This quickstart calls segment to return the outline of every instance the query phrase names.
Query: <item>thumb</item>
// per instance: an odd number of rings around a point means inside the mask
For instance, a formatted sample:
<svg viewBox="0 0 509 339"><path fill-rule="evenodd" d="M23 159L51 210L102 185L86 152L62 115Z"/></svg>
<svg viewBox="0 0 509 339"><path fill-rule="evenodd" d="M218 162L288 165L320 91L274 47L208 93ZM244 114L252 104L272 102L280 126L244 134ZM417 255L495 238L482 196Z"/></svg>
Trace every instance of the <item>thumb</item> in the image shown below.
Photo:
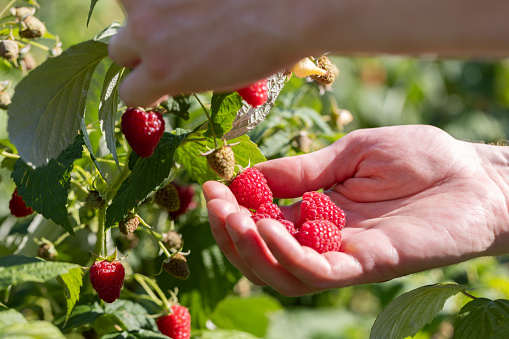
<svg viewBox="0 0 509 339"><path fill-rule="evenodd" d="M354 175L357 165L360 161L361 157L360 152L355 152L350 142L347 135L334 143L318 151L307 154L271 160L257 164L254 166L263 173L274 195L279 198L293 198L302 196L303 192L314 191L322 188L327 189L338 183L342 182L348 178Z"/></svg>

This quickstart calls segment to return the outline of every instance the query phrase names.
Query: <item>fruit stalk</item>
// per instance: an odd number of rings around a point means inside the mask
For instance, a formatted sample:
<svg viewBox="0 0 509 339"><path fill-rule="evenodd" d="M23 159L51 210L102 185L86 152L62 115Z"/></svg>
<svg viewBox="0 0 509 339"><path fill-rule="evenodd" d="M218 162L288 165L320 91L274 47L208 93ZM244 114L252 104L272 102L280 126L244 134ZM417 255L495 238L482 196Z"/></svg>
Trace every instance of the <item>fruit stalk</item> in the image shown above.
<svg viewBox="0 0 509 339"><path fill-rule="evenodd" d="M215 147L217 148L218 146L217 138L214 130L212 124L210 115L208 111L201 101L195 93L193 93L193 95L199 103L206 115L209 122L209 127L213 136L214 140Z"/></svg>
<svg viewBox="0 0 509 339"><path fill-rule="evenodd" d="M140 223L146 227L154 238L158 243L160 247L163 251L165 253L166 257L170 257L171 255L167 249L164 245L159 239L153 231L151 226L146 223L139 215L137 215L140 220Z"/></svg>

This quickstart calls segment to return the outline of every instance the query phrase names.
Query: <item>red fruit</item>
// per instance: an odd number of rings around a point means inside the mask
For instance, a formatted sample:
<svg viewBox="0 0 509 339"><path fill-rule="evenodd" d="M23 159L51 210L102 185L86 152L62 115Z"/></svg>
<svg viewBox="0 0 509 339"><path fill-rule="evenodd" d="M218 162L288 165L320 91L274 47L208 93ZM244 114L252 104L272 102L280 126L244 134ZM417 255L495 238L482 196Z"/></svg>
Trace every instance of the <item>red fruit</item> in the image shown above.
<svg viewBox="0 0 509 339"><path fill-rule="evenodd" d="M111 303L120 297L120 292L123 285L125 270L120 261L116 260L111 262L107 260L95 261L90 270L90 281L94 290L98 293L99 297L106 302Z"/></svg>
<svg viewBox="0 0 509 339"><path fill-rule="evenodd" d="M195 191L192 185L182 186L174 182L173 184L177 190L180 202L180 206L179 209L173 212L169 212L169 214L173 219L177 219L180 215L184 214L188 210L196 208L197 204L193 199Z"/></svg>
<svg viewBox="0 0 509 339"><path fill-rule="evenodd" d="M273 203L264 203L259 206L259 207L256 212L257 213L263 214L267 214L271 217L270 218L278 220L280 219L284 219L284 217L278 205Z"/></svg>
<svg viewBox="0 0 509 339"><path fill-rule="evenodd" d="M295 237L297 236L298 232L294 225L291 221L283 219L277 220L280 222L284 225L288 232Z"/></svg>
<svg viewBox="0 0 509 339"><path fill-rule="evenodd" d="M236 198L239 204L256 211L263 203L271 203L273 199L272 191L270 189L265 178L261 172L254 168L247 168L236 176L230 184L229 187Z"/></svg>
<svg viewBox="0 0 509 339"><path fill-rule="evenodd" d="M18 192L17 187L12 194L12 196L9 202L9 208L12 215L19 218L27 216L33 213L33 209L29 207L27 207L21 196L18 195Z"/></svg>
<svg viewBox="0 0 509 339"><path fill-rule="evenodd" d="M310 247L320 253L323 253L331 251L339 251L341 246L341 234L339 229L334 224L327 220L310 220L301 225L296 238L301 245Z"/></svg>
<svg viewBox="0 0 509 339"><path fill-rule="evenodd" d="M331 222L340 230L344 227L346 221L344 211L333 203L326 194L317 192L308 192L304 193L301 205L301 213L299 221L297 223L297 228L307 221L312 220L327 220Z"/></svg>
<svg viewBox="0 0 509 339"><path fill-rule="evenodd" d="M157 319L156 323L161 333L174 339L189 339L191 336L191 317L189 312L187 308L179 305L175 305L171 307L172 313L161 317Z"/></svg>
<svg viewBox="0 0 509 339"><path fill-rule="evenodd" d="M246 102L254 107L260 106L266 102L268 97L267 80L263 79L255 82L249 86L236 90L239 94Z"/></svg>
<svg viewBox="0 0 509 339"><path fill-rule="evenodd" d="M148 157L152 155L160 140L164 132L165 127L165 123L161 113L154 111L147 111L137 108L128 108L122 116L121 125L122 132L133 151L141 157Z"/></svg>

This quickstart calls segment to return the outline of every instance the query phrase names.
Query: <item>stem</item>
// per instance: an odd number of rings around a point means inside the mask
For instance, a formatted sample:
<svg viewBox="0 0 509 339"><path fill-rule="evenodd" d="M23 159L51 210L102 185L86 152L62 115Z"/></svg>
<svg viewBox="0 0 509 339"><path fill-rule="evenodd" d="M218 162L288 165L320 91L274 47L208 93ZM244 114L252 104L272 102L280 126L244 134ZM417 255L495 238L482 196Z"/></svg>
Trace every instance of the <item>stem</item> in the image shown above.
<svg viewBox="0 0 509 339"><path fill-rule="evenodd" d="M19 157L19 155L13 154L5 151L1 151L0 154L1 155L7 158L18 159Z"/></svg>
<svg viewBox="0 0 509 339"><path fill-rule="evenodd" d="M106 209L102 207L99 211L98 216L98 224L97 239L94 251L96 254L101 255L101 249L106 242L105 239L105 213ZM106 249L105 250L104 256L107 256Z"/></svg>
<svg viewBox="0 0 509 339"><path fill-rule="evenodd" d="M27 41L27 43L31 45L32 45L41 49L47 52L51 51L50 50L49 47L46 46L39 43L35 42L31 40ZM25 41L24 39L23 41Z"/></svg>
<svg viewBox="0 0 509 339"><path fill-rule="evenodd" d="M156 304L160 306L163 306L164 302L153 293L153 292L147 284L145 280L145 276L136 273L135 275L134 273L134 278L143 288Z"/></svg>
<svg viewBox="0 0 509 339"><path fill-rule="evenodd" d="M9 9L13 6L16 1L17 0L11 0L0 13L0 17L2 17L8 9Z"/></svg>
<svg viewBox="0 0 509 339"><path fill-rule="evenodd" d="M213 128L211 119L210 115L208 111L201 101L195 93L193 93L193 95L199 103L206 115L209 122L209 126L214 139L215 146L217 149L218 145L218 144L215 132Z"/></svg>
<svg viewBox="0 0 509 339"><path fill-rule="evenodd" d="M66 232L54 241L53 243L55 247L58 245L70 235L70 233ZM85 224L81 224L74 228L73 229L75 232L86 227L86 225Z"/></svg>
<svg viewBox="0 0 509 339"><path fill-rule="evenodd" d="M152 288L157 293L159 297L162 301L165 306L168 310L171 308L168 300L162 291L154 280L142 275L138 274L135 274L141 279L142 279L149 284Z"/></svg>
<svg viewBox="0 0 509 339"><path fill-rule="evenodd" d="M151 234L156 240L163 251L167 257L170 257L171 255L167 249L164 245L158 238L155 234L150 226L138 215L137 215L140 220L141 223L148 229Z"/></svg>
<svg viewBox="0 0 509 339"><path fill-rule="evenodd" d="M473 299L477 299L478 298L470 294L465 291L461 291L462 293L463 294L468 297Z"/></svg>

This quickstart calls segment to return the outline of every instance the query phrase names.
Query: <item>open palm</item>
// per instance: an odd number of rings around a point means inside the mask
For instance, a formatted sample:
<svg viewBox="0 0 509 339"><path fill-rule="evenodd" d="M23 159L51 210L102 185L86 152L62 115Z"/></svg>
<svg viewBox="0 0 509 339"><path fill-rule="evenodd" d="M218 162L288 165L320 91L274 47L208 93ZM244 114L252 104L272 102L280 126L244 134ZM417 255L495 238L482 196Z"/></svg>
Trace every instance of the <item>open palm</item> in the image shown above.
<svg viewBox="0 0 509 339"><path fill-rule="evenodd" d="M504 195L497 181L497 172L490 166L485 166L486 159L479 151L493 146L472 144L456 140L440 130L429 126L399 126L355 131L323 150L306 155L268 161L257 166L265 175L276 198L298 198L305 192L324 188L334 202L346 212L347 223L342 232L343 240L341 251L320 254L309 248L303 247L276 221L265 219L255 224L246 212L238 205L226 186L211 181L204 185L204 193L207 198L212 231L220 247L229 259L247 277L256 284L269 285L284 295L300 295L332 288L372 282L380 282L415 272L456 263L481 255L498 254L494 240L501 225L507 225L508 216ZM298 203L281 209L287 218L294 221L298 219L300 207Z"/></svg>

